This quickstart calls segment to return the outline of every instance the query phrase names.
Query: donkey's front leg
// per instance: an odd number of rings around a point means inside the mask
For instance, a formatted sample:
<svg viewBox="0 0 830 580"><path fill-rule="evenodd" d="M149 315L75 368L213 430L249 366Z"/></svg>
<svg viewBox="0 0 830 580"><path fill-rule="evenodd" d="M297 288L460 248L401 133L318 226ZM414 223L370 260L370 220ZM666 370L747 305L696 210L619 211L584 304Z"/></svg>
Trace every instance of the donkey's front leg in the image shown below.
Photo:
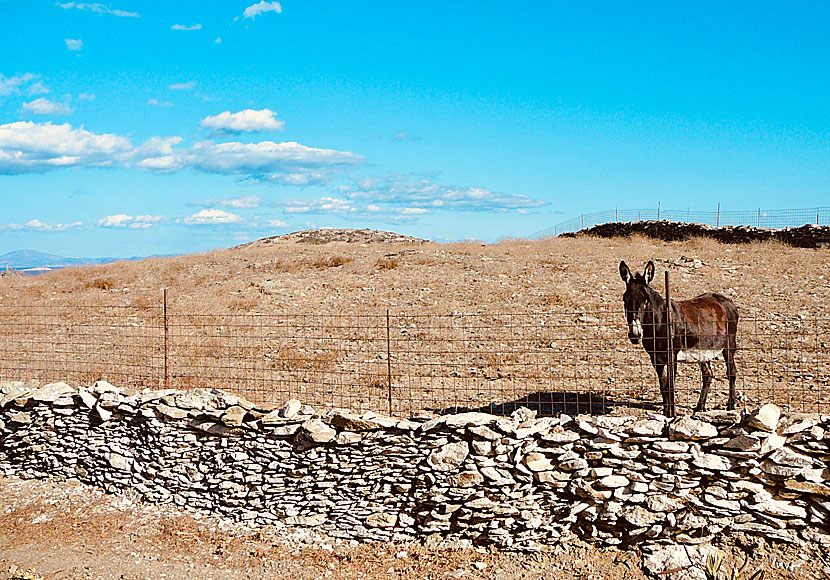
<svg viewBox="0 0 830 580"><path fill-rule="evenodd" d="M674 416L674 411L673 402L671 394L671 389L668 383L668 376L664 376L665 364L655 362L654 367L658 377L660 391L663 401L663 412L665 416L672 417Z"/></svg>

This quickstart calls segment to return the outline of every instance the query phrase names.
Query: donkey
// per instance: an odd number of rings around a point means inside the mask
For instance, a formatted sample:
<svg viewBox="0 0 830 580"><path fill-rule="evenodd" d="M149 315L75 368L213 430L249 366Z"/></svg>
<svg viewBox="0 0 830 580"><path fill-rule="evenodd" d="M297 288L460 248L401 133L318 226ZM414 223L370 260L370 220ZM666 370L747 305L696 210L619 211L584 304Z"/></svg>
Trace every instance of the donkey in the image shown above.
<svg viewBox="0 0 830 580"><path fill-rule="evenodd" d="M672 377L676 377L677 362L698 362L702 373L702 389L695 411L705 411L706 400L713 377L710 361L722 355L726 365L729 387L728 409L735 409L737 369L735 359L738 309L731 300L719 294L705 293L689 300L679 301L671 300L672 341L669 345L666 305L666 300L648 284L654 279L655 267L653 261L649 260L642 274L633 274L623 260L619 264L620 277L627 284L623 299L628 326L628 338L634 345L641 341L649 355L658 377L665 415L672 417L676 414L673 382L663 373L668 363L672 364Z"/></svg>

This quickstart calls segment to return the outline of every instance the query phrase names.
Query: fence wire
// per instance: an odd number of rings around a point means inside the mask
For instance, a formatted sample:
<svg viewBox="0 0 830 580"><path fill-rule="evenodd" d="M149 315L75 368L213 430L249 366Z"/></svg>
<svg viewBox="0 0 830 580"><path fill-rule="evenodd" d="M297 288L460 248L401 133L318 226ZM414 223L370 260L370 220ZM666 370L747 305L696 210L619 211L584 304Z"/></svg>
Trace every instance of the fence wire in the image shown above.
<svg viewBox="0 0 830 580"><path fill-rule="evenodd" d="M709 225L714 227L727 226L748 226L766 229L781 229L802 226L806 224L825 225L830 224L830 207L764 210L759 208L751 210L719 210L711 211L662 209L658 208L616 209L584 214L559 223L535 233L530 237L540 238L573 232L610 222L633 222L655 220L662 220Z"/></svg>
<svg viewBox="0 0 830 580"><path fill-rule="evenodd" d="M360 315L204 314L168 312L166 334L163 308L0 305L0 380L66 381L75 384L90 384L99 378L126 388L215 388L233 392L259 403L279 404L292 397L319 409L337 407L407 416L424 409L433 411L478 410L506 415L522 405L545 415L564 413L636 413L663 408L656 374L645 348L630 343L624 311L617 309L447 315L385 312ZM827 412L830 407L830 319L741 313L737 343L739 405L755 405L771 402L793 412ZM702 384L699 365L679 364L675 395L680 413L694 408ZM713 361L715 379L709 395L709 408L725 408L728 386L724 362Z"/></svg>

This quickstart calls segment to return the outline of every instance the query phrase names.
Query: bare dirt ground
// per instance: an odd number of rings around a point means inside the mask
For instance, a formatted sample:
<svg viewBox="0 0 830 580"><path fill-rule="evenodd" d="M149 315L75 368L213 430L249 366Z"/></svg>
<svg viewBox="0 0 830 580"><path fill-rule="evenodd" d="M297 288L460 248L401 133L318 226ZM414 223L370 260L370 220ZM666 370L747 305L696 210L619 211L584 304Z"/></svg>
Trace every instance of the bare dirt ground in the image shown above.
<svg viewBox="0 0 830 580"><path fill-rule="evenodd" d="M426 580L451 579L488 580L635 580L646 577L641 568L641 554L631 551L595 548L580 542L534 554L442 549L410 544L350 545L310 536L306 532L265 528L250 529L211 516L137 502L124 496L108 495L79 483L24 480L0 477L0 579L143 580L297 579ZM775 546L739 538L729 538L719 547L725 555L728 569L742 566L751 551L746 570L766 569L768 579L822 578L820 555L799 547Z"/></svg>
<svg viewBox="0 0 830 580"><path fill-rule="evenodd" d="M343 236L327 233L271 239L205 254L70 269L34 277L11 275L0 277L0 308L14 313L4 324L33 324L53 306L72 306L63 339L45 347L80 348L87 342L98 359L116 346L77 332L95 312L115 306L129 312L129 325L154 327L163 288L169 288L171 311L243 314L338 314L393 311L429 314L521 312L538 313L563 312L585 316L604 310L622 315L618 262L623 258L638 271L649 258L658 262L658 282L665 267L672 272L674 298L687 298L714 289L736 299L746 317L759 316L780 333L810 320L830 320L830 250L802 250L773 243L727 246L708 240L669 243L643 239L587 239L509 240L490 245L476 243L444 244L387 238L371 233ZM639 553L599 549L580 543L538 554L493 553L409 545L353 546L306 537L303 532L268 529L249 530L211 517L141 504L124 497L108 496L81 485L0 478L0 579L27 577L23 572L5 572L9 566L32 570L35 578L159 578L196 580L220 578L325 578L400 579L443 578L631 580L642 578ZM745 549L751 552L750 569L765 567L769 578L821 578L819 555L798 547L755 545L740 538L725 539L723 549L732 562L742 563ZM59 365L46 359L44 352L30 347L34 360L18 354L11 358L11 371L61 380L67 376L49 376L77 370L81 362ZM823 335L812 334L810 353L827 359ZM13 309L29 304L25 323ZM117 323L109 320L101 328L115 328ZM481 380L505 380L497 374Z"/></svg>

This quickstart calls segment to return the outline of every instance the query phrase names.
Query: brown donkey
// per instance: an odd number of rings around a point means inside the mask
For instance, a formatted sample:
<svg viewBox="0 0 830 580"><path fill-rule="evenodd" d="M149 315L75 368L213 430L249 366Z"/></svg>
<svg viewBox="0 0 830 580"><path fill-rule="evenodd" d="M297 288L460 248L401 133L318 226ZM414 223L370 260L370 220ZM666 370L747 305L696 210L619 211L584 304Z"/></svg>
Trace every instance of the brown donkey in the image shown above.
<svg viewBox="0 0 830 580"><path fill-rule="evenodd" d="M722 355L725 361L729 383L728 409L734 409L736 401L736 391L735 387L737 371L735 360L738 309L730 299L718 294L706 293L689 300L679 301L671 300L671 345L669 345L666 305L665 299L649 285L654 276L655 268L653 261L649 260L643 274L632 274L625 262L621 261L619 266L620 276L627 286L623 298L628 326L628 337L634 345L641 341L649 355L658 377L665 415L675 417L674 385L663 374L671 354L672 377L676 377L677 362L696 362L700 364L703 385L695 411L704 411L707 397L713 376L710 362Z"/></svg>

